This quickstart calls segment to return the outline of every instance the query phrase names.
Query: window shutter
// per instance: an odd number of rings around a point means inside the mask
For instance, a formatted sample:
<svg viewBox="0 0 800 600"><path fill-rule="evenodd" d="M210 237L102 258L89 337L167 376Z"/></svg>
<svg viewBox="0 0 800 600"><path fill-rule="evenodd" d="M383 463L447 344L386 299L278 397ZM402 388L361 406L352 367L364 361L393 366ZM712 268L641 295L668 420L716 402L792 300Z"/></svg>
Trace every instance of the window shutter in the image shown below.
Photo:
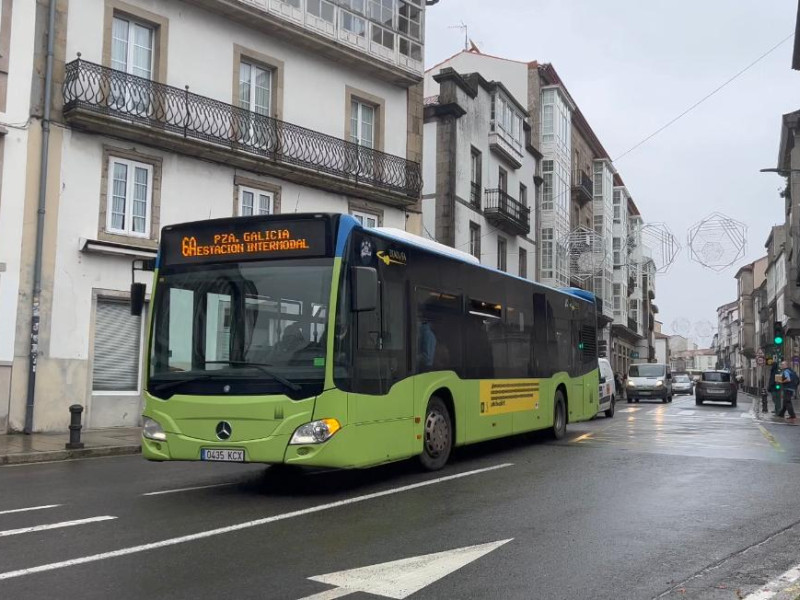
<svg viewBox="0 0 800 600"><path fill-rule="evenodd" d="M98 298L96 308L94 342L93 385L93 391L137 391L139 384L139 366L141 331L141 317L130 315L130 303Z"/></svg>

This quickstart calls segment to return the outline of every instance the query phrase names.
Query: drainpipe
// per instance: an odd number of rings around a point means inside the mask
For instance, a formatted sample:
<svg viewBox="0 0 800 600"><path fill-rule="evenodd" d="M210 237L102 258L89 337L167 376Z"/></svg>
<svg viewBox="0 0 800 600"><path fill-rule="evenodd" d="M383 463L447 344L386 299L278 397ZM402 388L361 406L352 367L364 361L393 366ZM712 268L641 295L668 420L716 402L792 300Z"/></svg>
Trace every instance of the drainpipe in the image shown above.
<svg viewBox="0 0 800 600"><path fill-rule="evenodd" d="M33 429L33 421L37 365L39 350L38 344L39 340L40 306L42 271L43 233L45 217L49 148L50 120L52 93L52 81L55 29L56 0L50 0L47 35L47 45L43 117L42 122L42 144L41 149L35 256L30 337L31 341L29 363L29 369L24 432L30 434Z"/></svg>

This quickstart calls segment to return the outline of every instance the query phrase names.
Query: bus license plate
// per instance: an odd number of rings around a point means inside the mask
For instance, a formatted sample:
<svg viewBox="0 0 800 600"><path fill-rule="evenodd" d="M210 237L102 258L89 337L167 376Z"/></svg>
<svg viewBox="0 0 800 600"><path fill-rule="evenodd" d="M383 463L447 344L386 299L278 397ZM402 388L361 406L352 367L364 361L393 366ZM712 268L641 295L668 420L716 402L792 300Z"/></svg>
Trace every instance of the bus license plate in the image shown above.
<svg viewBox="0 0 800 600"><path fill-rule="evenodd" d="M245 462L245 457L244 450L238 449L201 449L201 460L206 461L237 462Z"/></svg>

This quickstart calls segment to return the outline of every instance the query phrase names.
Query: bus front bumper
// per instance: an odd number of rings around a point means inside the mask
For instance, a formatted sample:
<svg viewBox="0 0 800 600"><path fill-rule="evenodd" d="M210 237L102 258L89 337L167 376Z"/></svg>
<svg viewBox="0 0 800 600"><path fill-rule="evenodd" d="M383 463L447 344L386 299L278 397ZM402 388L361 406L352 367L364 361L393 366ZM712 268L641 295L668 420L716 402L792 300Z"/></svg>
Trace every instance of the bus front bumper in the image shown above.
<svg viewBox="0 0 800 600"><path fill-rule="evenodd" d="M340 468L348 468L366 466L355 462L352 449L353 442L348 440L354 433L354 427L345 426L324 443L314 444L289 445L290 435L276 435L260 439L235 442L225 442L202 440L175 433L166 433L166 440L154 440L142 436L142 456L152 461L209 461L224 460L234 457L236 462L275 464L285 463L301 466ZM205 458L203 450L243 450L243 455L236 453L211 453L215 458Z"/></svg>

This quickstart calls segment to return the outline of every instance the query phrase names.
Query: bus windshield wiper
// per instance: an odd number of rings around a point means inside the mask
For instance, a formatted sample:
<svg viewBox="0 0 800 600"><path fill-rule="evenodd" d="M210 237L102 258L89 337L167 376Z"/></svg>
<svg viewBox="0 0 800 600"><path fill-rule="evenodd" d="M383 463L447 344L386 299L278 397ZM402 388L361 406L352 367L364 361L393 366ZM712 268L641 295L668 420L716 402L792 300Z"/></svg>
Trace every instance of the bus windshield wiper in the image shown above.
<svg viewBox="0 0 800 600"><path fill-rule="evenodd" d="M289 389L295 392L298 392L302 390L301 386L285 378L268 368L272 366L272 365L265 363L258 363L243 361L222 360L218 361L205 361L205 364L226 364L235 367L252 367L271 377Z"/></svg>
<svg viewBox="0 0 800 600"><path fill-rule="evenodd" d="M173 380L161 381L150 381L149 389L153 392L159 394L173 389L187 383L210 379L214 377L214 374L208 373L205 374L197 375L186 378Z"/></svg>

